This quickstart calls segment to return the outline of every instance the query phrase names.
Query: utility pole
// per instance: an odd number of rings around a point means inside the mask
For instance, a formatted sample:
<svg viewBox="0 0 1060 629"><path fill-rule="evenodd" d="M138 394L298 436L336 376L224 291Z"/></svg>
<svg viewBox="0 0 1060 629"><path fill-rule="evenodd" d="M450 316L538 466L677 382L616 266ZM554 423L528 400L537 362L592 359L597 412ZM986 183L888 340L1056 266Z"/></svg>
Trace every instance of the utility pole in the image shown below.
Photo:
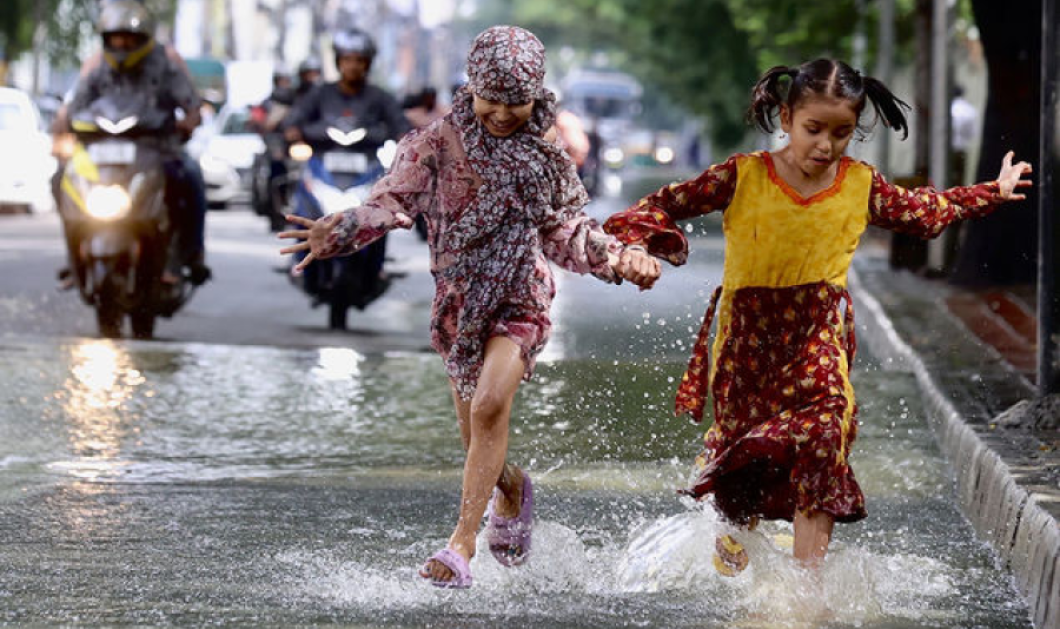
<svg viewBox="0 0 1060 629"><path fill-rule="evenodd" d="M1060 269L1060 221L1055 216L1060 198L1054 176L1060 164L1060 148L1056 143L1060 113L1060 35L1057 24L1059 17L1057 0L1043 0L1042 11L1041 70L1041 126L1039 158L1034 170L1039 187L1038 208L1039 235L1038 276L1038 348L1037 377L1038 393L1042 396L1060 393L1060 373L1057 326L1060 321L1060 301L1057 297L1057 276Z"/></svg>
<svg viewBox="0 0 1060 629"><path fill-rule="evenodd" d="M278 6L275 10L274 19L274 25L277 30L277 39L274 54L274 59L281 60L285 59L287 32L287 16L289 0L280 0Z"/></svg>
<svg viewBox="0 0 1060 629"><path fill-rule="evenodd" d="M33 33L32 78L32 86L31 90L34 97L40 96L40 83L41 61L43 54L43 40L46 35L44 21L44 3L40 1L34 3L34 23L35 25Z"/></svg>
<svg viewBox="0 0 1060 629"><path fill-rule="evenodd" d="M950 184L948 170L950 145L949 138L949 102L951 80L949 71L950 51L950 14L947 0L933 0L932 16L930 119L929 180L938 189L945 189ZM928 246L928 269L942 271L945 267L946 236L930 242Z"/></svg>
<svg viewBox="0 0 1060 629"><path fill-rule="evenodd" d="M879 0L878 33L877 58L875 76L886 85L892 85L895 45L895 0ZM887 129L881 129L878 147L877 164L883 172L889 174L889 167L891 132Z"/></svg>

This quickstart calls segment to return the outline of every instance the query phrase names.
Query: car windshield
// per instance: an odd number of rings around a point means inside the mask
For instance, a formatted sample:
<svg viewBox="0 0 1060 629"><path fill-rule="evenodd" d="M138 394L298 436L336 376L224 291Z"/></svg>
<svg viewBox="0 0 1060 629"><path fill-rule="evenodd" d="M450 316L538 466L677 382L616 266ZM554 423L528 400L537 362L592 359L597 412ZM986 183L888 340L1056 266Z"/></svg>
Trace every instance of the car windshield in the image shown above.
<svg viewBox="0 0 1060 629"><path fill-rule="evenodd" d="M247 127L248 115L247 111L237 111L230 114L225 120L221 133L225 135L236 134L244 134L249 132Z"/></svg>
<svg viewBox="0 0 1060 629"><path fill-rule="evenodd" d="M4 130L15 129L21 126L26 126L27 120L24 114L24 110L15 103L0 103L0 130Z"/></svg>

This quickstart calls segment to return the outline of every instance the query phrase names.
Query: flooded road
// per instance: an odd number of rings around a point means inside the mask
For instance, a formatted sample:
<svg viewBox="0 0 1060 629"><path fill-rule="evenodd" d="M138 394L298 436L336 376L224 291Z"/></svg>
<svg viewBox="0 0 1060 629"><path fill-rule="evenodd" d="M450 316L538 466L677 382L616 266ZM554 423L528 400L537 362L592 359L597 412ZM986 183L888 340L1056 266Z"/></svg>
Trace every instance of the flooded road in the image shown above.
<svg viewBox="0 0 1060 629"><path fill-rule="evenodd" d="M557 328L533 382L523 385L512 417L511 460L526 466L536 483L538 516L532 561L522 569L502 569L482 545L471 565L476 586L465 592L438 591L414 575L422 560L443 545L455 518L463 456L440 359L423 351L367 351L347 342L308 348L186 342L120 342L8 334L0 338L0 614L0 623L35 625L168 625L406 627L857 627L1028 628L1032 624L1011 582L957 510L950 474L925 423L923 405L912 375L879 369L867 353L859 353L854 378L861 406L861 428L851 461L867 496L868 520L836 528L836 541L819 578L808 578L790 559L791 526L780 523L739 535L751 552L751 568L733 580L718 576L711 563L714 534L723 528L710 511L678 499L705 428L671 416L673 393L710 292L720 278L721 242L715 237L695 237L690 265L667 274L650 294L563 274L554 311Z"/></svg>
<svg viewBox="0 0 1060 629"><path fill-rule="evenodd" d="M669 416L671 388L681 364L569 359L542 365L538 378L523 389L515 414L512 459L526 464L538 486L539 520L532 563L523 569L503 570L482 547L472 566L477 585L468 592L438 592L414 575L420 561L442 544L450 531L459 489L459 445L438 360L427 354L362 356L341 348L309 351L89 341L59 345L6 343L0 376L5 383L0 523L0 623L194 624L494 627L516 618L520 627L725 627L732 626L995 627L1030 627L1013 587L956 510L948 474L925 426L913 377L873 369L865 360L857 376L864 419L853 463L868 497L869 519L840 527L820 583L806 584L790 558L790 527L777 524L743 536L752 556L751 569L732 581L715 574L710 559L713 536L720 526L712 514L678 500L673 490L683 485L700 429Z"/></svg>

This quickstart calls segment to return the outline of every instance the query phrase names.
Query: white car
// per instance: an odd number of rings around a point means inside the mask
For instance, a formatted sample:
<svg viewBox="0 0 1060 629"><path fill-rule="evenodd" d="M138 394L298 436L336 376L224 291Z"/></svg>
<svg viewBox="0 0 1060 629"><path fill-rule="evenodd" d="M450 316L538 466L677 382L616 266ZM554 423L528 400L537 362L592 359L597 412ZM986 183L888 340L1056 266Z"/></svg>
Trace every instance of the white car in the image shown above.
<svg viewBox="0 0 1060 629"><path fill-rule="evenodd" d="M0 87L0 146L5 147L0 153L0 212L13 210L23 212L53 210L54 204L50 181L58 164L51 154L51 138L42 128L40 113L28 94L13 88Z"/></svg>
<svg viewBox="0 0 1060 629"><path fill-rule="evenodd" d="M206 196L209 207L222 208L233 202L248 202L250 197L251 171L257 155L264 153L266 148L261 136L247 127L249 112L247 108L235 108L223 107L207 127L203 129L189 142L188 149L193 156L197 155L206 186Z"/></svg>

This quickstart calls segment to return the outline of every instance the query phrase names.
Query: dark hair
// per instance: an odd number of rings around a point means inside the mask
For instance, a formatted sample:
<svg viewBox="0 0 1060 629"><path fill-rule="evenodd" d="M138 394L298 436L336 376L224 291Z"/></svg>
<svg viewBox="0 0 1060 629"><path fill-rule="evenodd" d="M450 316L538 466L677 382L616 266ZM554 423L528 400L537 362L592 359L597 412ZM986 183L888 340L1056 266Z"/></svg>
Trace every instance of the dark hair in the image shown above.
<svg viewBox="0 0 1060 629"><path fill-rule="evenodd" d="M792 112L803 99L814 96L832 97L850 102L859 119L867 101L871 102L877 116L890 129L902 132L904 140L908 135L908 125L904 111L910 109L909 105L895 96L883 83L872 77L865 76L842 61L830 59L818 59L796 67L776 66L764 73L754 87L748 115L749 121L766 133L772 133L776 128L774 117L784 105ZM864 134L871 130L872 124L864 126L859 125L859 131Z"/></svg>

